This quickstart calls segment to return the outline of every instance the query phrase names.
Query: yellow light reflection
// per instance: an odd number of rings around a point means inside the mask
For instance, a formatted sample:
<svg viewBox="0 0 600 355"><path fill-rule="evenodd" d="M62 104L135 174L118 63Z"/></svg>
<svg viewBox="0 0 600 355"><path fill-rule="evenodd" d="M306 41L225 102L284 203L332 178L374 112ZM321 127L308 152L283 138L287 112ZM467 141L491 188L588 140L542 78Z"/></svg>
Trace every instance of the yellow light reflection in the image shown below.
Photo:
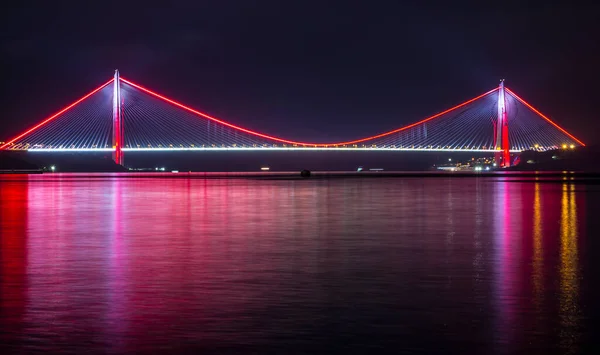
<svg viewBox="0 0 600 355"><path fill-rule="evenodd" d="M560 235L560 267L559 271L560 277L560 310L561 328L560 337L562 346L570 349L577 343L580 312L578 304L579 294L579 273L577 241L578 237L577 232L577 212L575 188L574 184L563 183L562 187L561 208Z"/></svg>

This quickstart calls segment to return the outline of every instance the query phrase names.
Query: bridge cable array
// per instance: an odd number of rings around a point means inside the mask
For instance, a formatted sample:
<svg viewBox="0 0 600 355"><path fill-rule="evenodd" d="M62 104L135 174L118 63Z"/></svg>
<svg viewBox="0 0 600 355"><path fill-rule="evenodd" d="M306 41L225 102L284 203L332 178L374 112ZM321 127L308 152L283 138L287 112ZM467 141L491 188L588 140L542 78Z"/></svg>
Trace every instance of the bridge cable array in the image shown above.
<svg viewBox="0 0 600 355"><path fill-rule="evenodd" d="M468 101L420 121L388 132L352 141L328 143L312 143L292 141L243 128L221 120L191 108L125 79L121 79L121 114L124 126L124 137L123 150L257 149L262 148L294 149L309 148L419 150L444 150L489 151L494 149L494 127L497 115L498 89L491 90ZM63 150L112 150L113 85L111 80L77 101L0 147L9 150L38 150L42 151ZM506 103L509 132L510 150L517 151L530 149L545 150L558 148L568 145L585 145L507 88L506 93Z"/></svg>

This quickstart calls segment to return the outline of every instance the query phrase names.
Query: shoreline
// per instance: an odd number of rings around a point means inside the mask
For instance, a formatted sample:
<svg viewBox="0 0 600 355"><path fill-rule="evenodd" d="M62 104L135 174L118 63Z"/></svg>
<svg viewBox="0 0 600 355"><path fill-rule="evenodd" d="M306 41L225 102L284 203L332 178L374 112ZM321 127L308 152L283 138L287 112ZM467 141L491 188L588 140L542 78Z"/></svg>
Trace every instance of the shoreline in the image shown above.
<svg viewBox="0 0 600 355"><path fill-rule="evenodd" d="M0 174L12 176L20 175L53 176L63 178L79 178L83 177L94 178L103 178L107 177L120 178L190 178L223 179L247 178L254 179L287 179L300 180L354 178L475 178L496 178L500 177L523 178L567 178L571 179L575 178L600 179L600 173L575 171L516 171L472 172L404 171L380 171L374 172L364 171L360 172L352 171L314 171L307 177L301 176L301 171L263 172L47 172L36 170L2 170Z"/></svg>

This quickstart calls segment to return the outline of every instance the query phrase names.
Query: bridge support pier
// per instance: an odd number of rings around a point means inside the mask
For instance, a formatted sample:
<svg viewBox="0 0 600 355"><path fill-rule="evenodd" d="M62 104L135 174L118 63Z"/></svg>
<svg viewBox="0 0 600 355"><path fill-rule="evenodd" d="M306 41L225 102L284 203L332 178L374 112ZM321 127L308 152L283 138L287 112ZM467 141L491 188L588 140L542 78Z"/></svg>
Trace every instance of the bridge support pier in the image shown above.
<svg viewBox="0 0 600 355"><path fill-rule="evenodd" d="M506 106L505 95L504 80L502 80L499 87L498 102L498 114L495 126L494 138L495 160L496 165L500 167L510 167L510 148L508 130L508 120Z"/></svg>
<svg viewBox="0 0 600 355"><path fill-rule="evenodd" d="M120 92L120 84L119 71L115 69L113 88L113 127L112 144L113 152L112 157L114 162L119 165L124 166L124 158L122 150L123 140L123 133L122 110L122 104Z"/></svg>

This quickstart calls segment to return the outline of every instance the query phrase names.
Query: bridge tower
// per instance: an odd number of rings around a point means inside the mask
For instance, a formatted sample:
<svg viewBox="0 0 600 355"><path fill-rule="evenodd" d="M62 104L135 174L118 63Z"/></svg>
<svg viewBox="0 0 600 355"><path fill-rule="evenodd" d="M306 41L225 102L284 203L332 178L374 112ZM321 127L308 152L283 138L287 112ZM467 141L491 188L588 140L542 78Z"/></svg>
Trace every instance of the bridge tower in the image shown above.
<svg viewBox="0 0 600 355"><path fill-rule="evenodd" d="M510 148L508 132L508 120L506 106L505 93L504 80L501 80L499 87L498 102L498 114L495 126L494 138L495 162L499 167L510 167Z"/></svg>
<svg viewBox="0 0 600 355"><path fill-rule="evenodd" d="M119 71L115 69L113 88L113 127L112 146L114 150L113 153L113 159L116 164L123 166L124 164L124 158L122 150L123 138L123 128L122 115L122 105L120 88L120 84Z"/></svg>

